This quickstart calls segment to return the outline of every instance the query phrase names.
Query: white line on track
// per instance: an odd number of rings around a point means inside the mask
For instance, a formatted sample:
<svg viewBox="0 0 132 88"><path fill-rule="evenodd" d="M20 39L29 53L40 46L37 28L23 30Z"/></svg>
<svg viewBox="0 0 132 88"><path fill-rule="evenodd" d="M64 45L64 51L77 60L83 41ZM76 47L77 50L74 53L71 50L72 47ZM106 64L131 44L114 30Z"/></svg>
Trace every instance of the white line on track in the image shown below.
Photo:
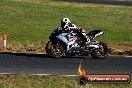
<svg viewBox="0 0 132 88"><path fill-rule="evenodd" d="M59 75L47 74L28 74L26 75L31 75L42 76L57 76L70 77L75 77L77 75ZM18 75L15 73L0 73L0 75ZM25 75L27 74L23 74Z"/></svg>
<svg viewBox="0 0 132 88"><path fill-rule="evenodd" d="M132 56L128 56L122 55L108 55L108 58L110 56L114 57L112 56L119 57L117 56L126 57L132 57Z"/></svg>
<svg viewBox="0 0 132 88"><path fill-rule="evenodd" d="M132 56L122 56L125 57L132 57ZM120 55L119 54L119 56L120 56Z"/></svg>
<svg viewBox="0 0 132 88"><path fill-rule="evenodd" d="M34 75L47 76L62 76L69 77L73 77L77 75L58 75L46 74L31 74L29 75Z"/></svg>
<svg viewBox="0 0 132 88"><path fill-rule="evenodd" d="M0 73L0 75L4 75L11 74L15 74L13 73Z"/></svg>
<svg viewBox="0 0 132 88"><path fill-rule="evenodd" d="M117 56L128 57L132 57L132 56L127 56L123 55L125 56L121 55L113 55L109 54L108 56ZM45 53L26 53L29 54L47 54ZM11 53L15 53L13 54L22 53L20 52L8 52Z"/></svg>

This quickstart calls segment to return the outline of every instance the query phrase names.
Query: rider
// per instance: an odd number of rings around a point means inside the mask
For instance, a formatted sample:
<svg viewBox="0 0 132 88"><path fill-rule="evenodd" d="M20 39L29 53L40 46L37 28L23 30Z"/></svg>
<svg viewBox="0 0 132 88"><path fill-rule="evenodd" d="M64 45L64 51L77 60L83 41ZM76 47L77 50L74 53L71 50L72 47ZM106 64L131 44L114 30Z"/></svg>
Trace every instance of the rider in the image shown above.
<svg viewBox="0 0 132 88"><path fill-rule="evenodd" d="M79 35L82 39L83 43L85 46L86 48L88 45L88 39L86 35L85 30L81 28L78 28L75 24L71 23L70 19L66 17L65 17L61 20L61 24L62 30L63 30L67 32L69 32L73 31L73 32L78 34L78 37Z"/></svg>

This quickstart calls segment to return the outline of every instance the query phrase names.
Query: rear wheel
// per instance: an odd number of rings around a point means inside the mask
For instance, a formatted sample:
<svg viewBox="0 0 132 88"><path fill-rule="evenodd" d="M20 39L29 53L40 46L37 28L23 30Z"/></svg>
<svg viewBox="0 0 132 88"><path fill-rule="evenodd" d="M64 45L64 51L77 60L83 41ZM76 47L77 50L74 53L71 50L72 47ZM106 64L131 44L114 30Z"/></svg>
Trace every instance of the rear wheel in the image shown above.
<svg viewBox="0 0 132 88"><path fill-rule="evenodd" d="M109 52L108 48L106 44L102 42L100 42L98 43L99 47L98 49L94 49L90 54L91 56L98 59L99 57L99 59L103 59L107 57Z"/></svg>
<svg viewBox="0 0 132 88"><path fill-rule="evenodd" d="M51 41L47 41L49 42L47 43L45 49L47 54L51 57L53 57L58 58L63 56L65 52L64 47L63 48L62 44L59 43L55 44L54 45Z"/></svg>

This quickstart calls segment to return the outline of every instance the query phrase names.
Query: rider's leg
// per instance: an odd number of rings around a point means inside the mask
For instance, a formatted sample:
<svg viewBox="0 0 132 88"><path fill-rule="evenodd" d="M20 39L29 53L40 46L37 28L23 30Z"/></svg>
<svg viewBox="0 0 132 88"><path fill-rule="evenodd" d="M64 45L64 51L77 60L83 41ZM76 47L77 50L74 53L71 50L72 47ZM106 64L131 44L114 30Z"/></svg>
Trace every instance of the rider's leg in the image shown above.
<svg viewBox="0 0 132 88"><path fill-rule="evenodd" d="M83 39L83 40L85 47L88 47L88 38L83 28L81 32L82 33Z"/></svg>

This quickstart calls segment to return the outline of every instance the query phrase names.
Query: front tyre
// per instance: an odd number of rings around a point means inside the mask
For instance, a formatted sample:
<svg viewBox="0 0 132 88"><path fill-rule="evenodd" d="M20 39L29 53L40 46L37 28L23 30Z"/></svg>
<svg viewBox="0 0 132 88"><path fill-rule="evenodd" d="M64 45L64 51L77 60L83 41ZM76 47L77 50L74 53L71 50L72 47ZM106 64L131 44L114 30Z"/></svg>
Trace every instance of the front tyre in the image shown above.
<svg viewBox="0 0 132 88"><path fill-rule="evenodd" d="M58 58L63 56L65 52L64 47L63 48L62 44L59 43L55 44L54 45L51 41L47 41L49 42L47 43L45 49L47 54L51 57Z"/></svg>
<svg viewBox="0 0 132 88"><path fill-rule="evenodd" d="M105 43L100 41L100 42L97 43L99 47L98 49L94 49L90 54L93 58L102 59L106 58L108 55L109 51L108 47Z"/></svg>

